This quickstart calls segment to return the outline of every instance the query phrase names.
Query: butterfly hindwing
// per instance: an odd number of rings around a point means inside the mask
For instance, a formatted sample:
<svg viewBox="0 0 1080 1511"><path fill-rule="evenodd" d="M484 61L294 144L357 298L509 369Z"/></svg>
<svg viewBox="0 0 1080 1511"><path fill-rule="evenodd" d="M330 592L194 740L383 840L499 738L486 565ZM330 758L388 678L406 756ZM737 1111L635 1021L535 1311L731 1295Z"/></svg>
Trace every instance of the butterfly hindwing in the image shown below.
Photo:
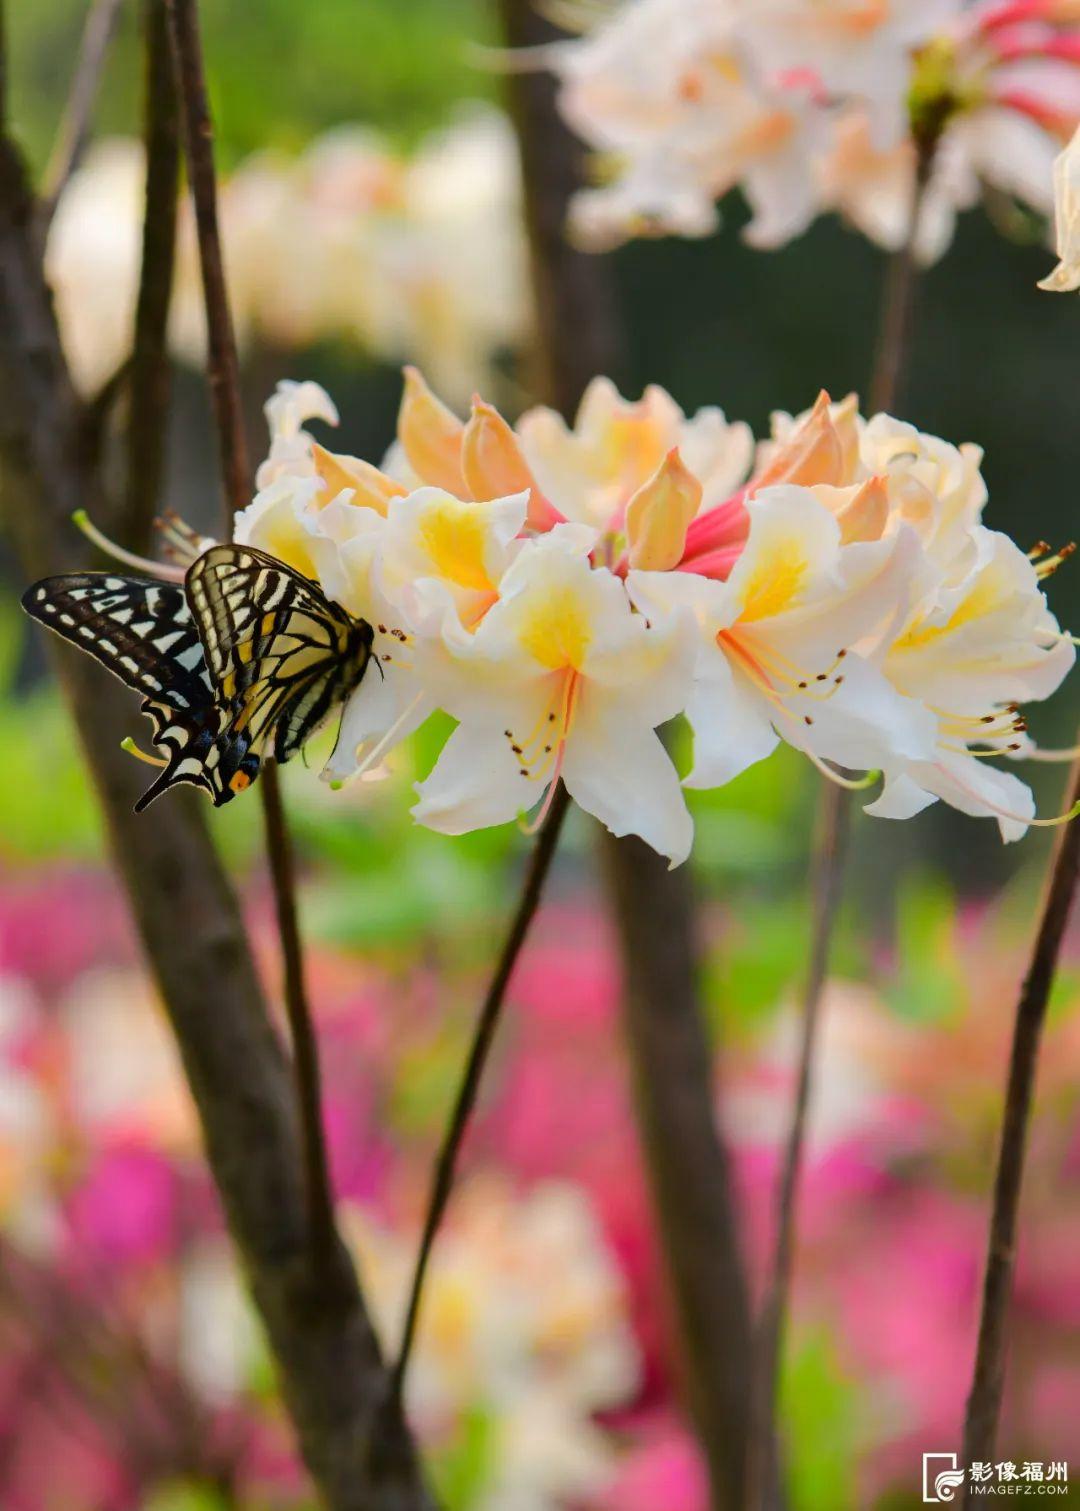
<svg viewBox="0 0 1080 1511"><path fill-rule="evenodd" d="M185 781L204 788L217 804L231 797L215 773L216 760L212 756L224 722L207 669L200 636L181 586L103 573L81 573L52 577L33 585L21 599L27 614L94 657L129 687L144 695L141 709L154 724L153 741L167 764L135 807L137 812L170 787Z"/></svg>
<svg viewBox="0 0 1080 1511"><path fill-rule="evenodd" d="M221 738L222 780L242 790L254 776L263 755L269 751L279 763L288 760L361 680L371 652L372 627L354 619L325 597L317 585L267 554L247 546L219 545L205 552L191 567L184 586L204 644L209 672L219 700L230 714Z"/></svg>

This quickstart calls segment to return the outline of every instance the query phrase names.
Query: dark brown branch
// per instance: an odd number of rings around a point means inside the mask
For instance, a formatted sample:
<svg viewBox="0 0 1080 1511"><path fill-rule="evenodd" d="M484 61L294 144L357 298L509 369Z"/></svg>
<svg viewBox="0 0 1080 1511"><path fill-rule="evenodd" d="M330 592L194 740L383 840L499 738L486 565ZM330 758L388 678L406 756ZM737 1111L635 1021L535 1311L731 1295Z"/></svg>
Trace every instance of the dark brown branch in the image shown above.
<svg viewBox="0 0 1080 1511"><path fill-rule="evenodd" d="M207 370L221 456L226 534L231 539L233 514L250 503L252 478L244 424L236 344L225 276L219 225L212 125L203 66L197 0L165 0L173 51L182 122L188 179L194 204L207 323L208 358Z"/></svg>
<svg viewBox="0 0 1080 1511"><path fill-rule="evenodd" d="M226 536L231 538L233 516L250 502L251 478L244 424L238 362L223 262L218 220L212 128L202 60L197 0L165 0L180 98L189 179L194 203L208 332L208 375L221 455ZM322 1120L317 1043L306 989L291 856L276 767L265 763L260 788L284 965L284 992L293 1043L293 1056L308 1181L308 1205L313 1256L318 1265L333 1255L336 1231Z"/></svg>
<svg viewBox="0 0 1080 1511"><path fill-rule="evenodd" d="M1041 1038L1050 996L1080 874L1080 820L1073 819L1058 835L1042 912L1017 1008L992 1204L978 1340L973 1378L967 1405L962 1462L990 1461L994 1455L1005 1377L1008 1315L1016 1253L1019 1204ZM1067 799L1070 810L1080 802L1080 760L1070 774Z"/></svg>
<svg viewBox="0 0 1080 1511"><path fill-rule="evenodd" d="M178 108L164 0L143 0L143 20L145 40L144 131L146 193L141 268L129 378L126 493L124 503L124 538L134 549L145 552L162 495L170 393L170 371L167 350L167 330L174 271L180 157Z"/></svg>
<svg viewBox="0 0 1080 1511"><path fill-rule="evenodd" d="M88 10L69 96L53 150L45 172L41 200L38 210L38 224L42 231L46 229L65 186L77 167L85 146L107 56L123 0L94 0Z"/></svg>
<svg viewBox="0 0 1080 1511"><path fill-rule="evenodd" d="M145 778L117 744L135 709L129 693L91 660L60 646L56 660L108 827L109 840L148 960L177 1036L223 1206L273 1351L306 1462L332 1511L428 1511L415 1459L404 1429L382 1409L388 1378L347 1257L341 1249L334 1285L312 1271L298 1133L288 1070L269 1022L235 897L210 842L197 795L177 792L157 805L150 819L131 813ZM10 140L0 136L0 478L6 519L27 579L81 564L81 541L68 522L76 508L95 508L99 481L85 464L80 445L81 411L64 364L33 227L35 211L23 164ZM379 1474L371 1469L376 1450L382 1455Z"/></svg>
<svg viewBox="0 0 1080 1511"><path fill-rule="evenodd" d="M605 869L613 896L626 981L625 1026L633 1066L637 1113L677 1320L688 1405L708 1464L714 1508L741 1507L751 1355L749 1308L738 1245L727 1158L715 1124L711 1058L696 987L692 896L687 868L669 872L666 861L638 840L602 836ZM571 248L565 234L568 198L583 182L584 150L565 129L555 109L555 80L537 72L508 79L509 103L520 141L537 318L537 389L544 399L571 417L589 379L618 365L618 325L609 262ZM498 0L504 39L512 48L550 41L559 34L536 14L529 0Z"/></svg>
<svg viewBox="0 0 1080 1511"><path fill-rule="evenodd" d="M851 793L823 779L820 790L815 861L811 884L813 915L809 958L800 1006L800 1036L796 1090L778 1185L773 1253L757 1331L748 1499L749 1511L765 1511L782 1503L776 1442L776 1404L794 1259L797 1205L819 1033L821 1000L826 982L845 873L851 821ZM891 411L899 396L908 365L918 273L917 246L923 205L933 166L936 140L927 139L920 145L904 245L889 258L883 293L881 326L871 385L870 412Z"/></svg>
<svg viewBox="0 0 1080 1511"><path fill-rule="evenodd" d="M616 840L605 835L603 847L623 952L628 1042L644 1152L656 1205L679 1331L688 1406L708 1463L712 1507L741 1511L749 1417L752 1342L749 1299L739 1250L728 1157L716 1125L712 1054L697 996L693 901L688 867L667 871L665 860L636 838Z"/></svg>
<svg viewBox="0 0 1080 1511"><path fill-rule="evenodd" d="M453 1187L458 1159L476 1100L509 982L539 905L569 805L569 798L561 782L557 787L535 843L517 907L480 1011L464 1073L437 1158L398 1354L393 1373L393 1394L400 1399L410 1358L430 1254Z"/></svg>

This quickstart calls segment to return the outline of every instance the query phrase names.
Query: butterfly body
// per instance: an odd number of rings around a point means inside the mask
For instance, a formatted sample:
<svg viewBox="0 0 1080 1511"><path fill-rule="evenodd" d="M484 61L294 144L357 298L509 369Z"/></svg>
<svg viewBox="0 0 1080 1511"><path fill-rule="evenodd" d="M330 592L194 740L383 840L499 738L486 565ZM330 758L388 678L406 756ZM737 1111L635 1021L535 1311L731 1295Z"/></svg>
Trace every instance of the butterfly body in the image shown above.
<svg viewBox="0 0 1080 1511"><path fill-rule="evenodd" d="M218 807L253 783L265 757L286 762L361 682L372 655L373 629L326 598L317 585L254 547L214 545L193 563L182 586L107 573L83 573L45 579L28 589L22 604L31 616L92 655L144 698L140 710L151 718L163 769L136 806L137 812L171 786L186 782L203 788Z"/></svg>

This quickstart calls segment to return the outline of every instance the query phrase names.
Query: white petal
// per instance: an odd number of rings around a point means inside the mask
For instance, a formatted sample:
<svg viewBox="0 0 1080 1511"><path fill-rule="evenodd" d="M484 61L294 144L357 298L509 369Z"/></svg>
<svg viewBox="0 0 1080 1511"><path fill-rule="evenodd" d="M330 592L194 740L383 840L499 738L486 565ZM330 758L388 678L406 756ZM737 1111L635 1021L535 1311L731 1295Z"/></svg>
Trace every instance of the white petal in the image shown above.
<svg viewBox="0 0 1080 1511"><path fill-rule="evenodd" d="M902 774L887 777L882 793L875 801L865 806L864 811L870 815L901 820L913 817L938 800L936 795L919 786L909 775Z"/></svg>
<svg viewBox="0 0 1080 1511"><path fill-rule="evenodd" d="M796 716L794 743L852 770L891 769L898 758L911 762L935 759L939 719L919 701L900 694L881 672L855 655L848 655L842 664L843 683L826 697L792 699L790 705ZM812 725L805 725L805 716L813 720Z"/></svg>
<svg viewBox="0 0 1080 1511"><path fill-rule="evenodd" d="M534 805L543 795L545 787L521 775L518 759L514 755L500 725L487 722L461 724L450 737L428 779L415 785L419 800L411 810L414 818L428 827L446 834L458 834L507 822Z"/></svg>
<svg viewBox="0 0 1080 1511"><path fill-rule="evenodd" d="M779 737L773 727L768 704L746 679L734 673L724 655L716 651L710 654L704 674L700 675L687 703L686 714L694 733L694 766L684 785L698 790L722 786L771 753L779 743Z"/></svg>
<svg viewBox="0 0 1080 1511"><path fill-rule="evenodd" d="M597 817L615 836L634 832L676 866L688 857L693 837L693 824L682 794L677 773L657 733L634 717L622 700L595 694L584 699L573 724L562 772L567 790L581 808Z"/></svg>
<svg viewBox="0 0 1080 1511"><path fill-rule="evenodd" d="M931 774L925 778L927 786L935 790L942 799L960 811L975 817L992 817L997 819L1003 840L1009 842L1022 838L1035 811L1034 799L1030 788L1015 776L975 757L942 751Z"/></svg>
<svg viewBox="0 0 1080 1511"><path fill-rule="evenodd" d="M359 764L393 728L393 737L383 748L384 754L413 732L433 710L432 700L420 687L415 677L388 666L381 677L377 668L369 664L365 677L346 703L334 749L321 774L326 781L344 781L353 776Z"/></svg>

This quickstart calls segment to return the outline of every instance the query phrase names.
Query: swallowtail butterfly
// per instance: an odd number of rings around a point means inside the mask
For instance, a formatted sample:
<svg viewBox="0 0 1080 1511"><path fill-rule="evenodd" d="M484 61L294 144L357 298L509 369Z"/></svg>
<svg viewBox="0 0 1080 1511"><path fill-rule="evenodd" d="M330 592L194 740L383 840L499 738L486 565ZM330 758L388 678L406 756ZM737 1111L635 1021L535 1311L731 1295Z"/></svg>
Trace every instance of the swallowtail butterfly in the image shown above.
<svg viewBox="0 0 1080 1511"><path fill-rule="evenodd" d="M154 721L153 741L165 759L160 774L135 805L139 812L169 787L186 782L202 787L218 807L254 782L264 757L286 762L360 683L372 657L373 627L328 600L316 584L263 552L247 546L224 544L207 549L189 568L183 586L107 573L83 573L47 578L30 587L21 600L28 614L93 656L144 698L140 709Z"/></svg>

